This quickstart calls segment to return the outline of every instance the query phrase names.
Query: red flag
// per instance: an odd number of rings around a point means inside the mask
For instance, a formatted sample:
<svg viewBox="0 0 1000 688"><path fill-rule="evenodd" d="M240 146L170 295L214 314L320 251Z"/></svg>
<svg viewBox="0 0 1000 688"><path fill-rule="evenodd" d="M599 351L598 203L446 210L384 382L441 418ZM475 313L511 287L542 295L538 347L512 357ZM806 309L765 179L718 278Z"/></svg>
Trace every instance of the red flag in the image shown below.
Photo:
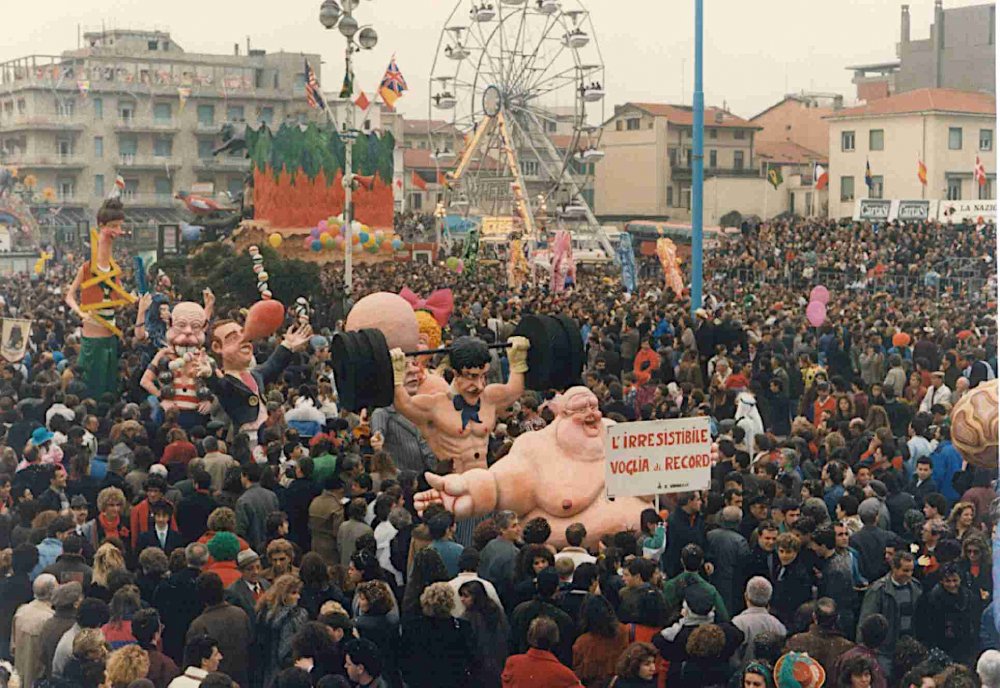
<svg viewBox="0 0 1000 688"><path fill-rule="evenodd" d="M437 172L437 184L441 186L445 186L447 182L445 174L441 172Z"/></svg>
<svg viewBox="0 0 1000 688"><path fill-rule="evenodd" d="M815 189L820 190L826 188L829 180L828 173L822 165L816 164L814 169Z"/></svg>
<svg viewBox="0 0 1000 688"><path fill-rule="evenodd" d="M925 164L918 156L918 178L921 184L925 186L927 185L927 169Z"/></svg>
<svg viewBox="0 0 1000 688"><path fill-rule="evenodd" d="M362 110L367 110L370 105L370 101L367 97L364 91L361 91L358 96L354 101L355 105Z"/></svg>
<svg viewBox="0 0 1000 688"><path fill-rule="evenodd" d="M413 171L411 177L411 185L423 191L426 191L427 185L423 178L418 175L416 171Z"/></svg>
<svg viewBox="0 0 1000 688"><path fill-rule="evenodd" d="M974 172L974 177L979 186L985 186L987 182L987 177L984 165L977 154Z"/></svg>

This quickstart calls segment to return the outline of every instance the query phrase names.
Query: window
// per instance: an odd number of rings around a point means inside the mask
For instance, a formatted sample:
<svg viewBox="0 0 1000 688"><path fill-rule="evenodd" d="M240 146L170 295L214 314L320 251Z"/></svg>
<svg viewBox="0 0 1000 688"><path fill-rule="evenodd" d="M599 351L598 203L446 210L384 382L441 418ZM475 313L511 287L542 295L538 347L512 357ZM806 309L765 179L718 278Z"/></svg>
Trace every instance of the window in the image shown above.
<svg viewBox="0 0 1000 688"><path fill-rule="evenodd" d="M949 150L962 150L962 127L949 127L948 134L948 144Z"/></svg>
<svg viewBox="0 0 1000 688"><path fill-rule="evenodd" d="M172 137L161 136L154 139L154 156L159 157L170 157L172 154Z"/></svg>
<svg viewBox="0 0 1000 688"><path fill-rule="evenodd" d="M987 178L986 183L978 186L978 198L981 200L989 200L995 197L993 192L994 180Z"/></svg>
<svg viewBox="0 0 1000 688"><path fill-rule="evenodd" d="M422 194L418 193L411 193L410 198L410 208L414 210L420 210L422 207Z"/></svg>
<svg viewBox="0 0 1000 688"><path fill-rule="evenodd" d="M73 141L71 139L63 138L56 139L56 148L57 154L61 157L68 157L73 155L74 151Z"/></svg>
<svg viewBox="0 0 1000 688"><path fill-rule="evenodd" d="M139 180L135 178L124 178L125 186L123 190L123 194L126 198L135 196L139 190Z"/></svg>
<svg viewBox="0 0 1000 688"><path fill-rule="evenodd" d="M299 73L295 75L295 81L294 88L296 92L304 92L305 88L306 81L306 77L305 73Z"/></svg>
<svg viewBox="0 0 1000 688"><path fill-rule="evenodd" d="M170 103L156 103L154 106L154 121L162 123L167 123L171 121L172 117L172 109Z"/></svg>
<svg viewBox="0 0 1000 688"><path fill-rule="evenodd" d="M135 103L130 101L119 103L119 119L127 123L131 122L135 115Z"/></svg>
<svg viewBox="0 0 1000 688"><path fill-rule="evenodd" d="M853 151L855 148L855 131L843 131L841 134L841 149L845 152Z"/></svg>
<svg viewBox="0 0 1000 688"><path fill-rule="evenodd" d="M137 138L134 136L121 136L119 139L119 153L123 156L135 156L137 153Z"/></svg>
<svg viewBox="0 0 1000 688"><path fill-rule="evenodd" d="M264 107L261 109L260 120L261 122L269 126L272 122L274 117L274 107Z"/></svg>
<svg viewBox="0 0 1000 688"><path fill-rule="evenodd" d="M874 151L879 151L884 150L884 129L873 129L869 131L869 150Z"/></svg>
<svg viewBox="0 0 1000 688"><path fill-rule="evenodd" d="M95 119L103 119L103 100L100 98L93 98L92 101L93 111L93 115Z"/></svg>
<svg viewBox="0 0 1000 688"><path fill-rule="evenodd" d="M841 202L854 201L854 176L842 176L840 180L840 198Z"/></svg>
<svg viewBox="0 0 1000 688"><path fill-rule="evenodd" d="M884 181L884 175L872 175L872 184L869 193L869 198L876 199L883 199Z"/></svg>
<svg viewBox="0 0 1000 688"><path fill-rule="evenodd" d="M947 178L947 200L961 200L962 196L962 182L961 178Z"/></svg>
<svg viewBox="0 0 1000 688"><path fill-rule="evenodd" d="M227 181L227 190L230 195L234 196L244 191L243 178L241 177L230 177Z"/></svg>
<svg viewBox="0 0 1000 688"><path fill-rule="evenodd" d="M94 176L94 196L98 197L103 198L105 194L105 184L104 175L99 174Z"/></svg>
<svg viewBox="0 0 1000 688"><path fill-rule="evenodd" d="M96 158L103 158L104 154L104 142L103 137L94 137L94 154Z"/></svg>
<svg viewBox="0 0 1000 688"><path fill-rule="evenodd" d="M746 138L746 131L742 129L735 129L734 132L734 139L741 140Z"/></svg>
<svg viewBox="0 0 1000 688"><path fill-rule="evenodd" d="M717 139L718 135L718 130L715 128L707 128L708 136L711 139Z"/></svg>
<svg viewBox="0 0 1000 688"><path fill-rule="evenodd" d="M717 168L717 150L713 149L709 151L709 168Z"/></svg>
<svg viewBox="0 0 1000 688"><path fill-rule="evenodd" d="M213 158L214 142L212 139L200 138L198 140L198 155L199 159L206 160Z"/></svg>
<svg viewBox="0 0 1000 688"><path fill-rule="evenodd" d="M151 41L147 41L147 49L151 51L156 51L158 48L158 42L155 40L149 40Z"/></svg>
<svg viewBox="0 0 1000 688"><path fill-rule="evenodd" d="M539 166L538 161L531 160L521 160L521 170L523 175L528 176L538 176Z"/></svg>
<svg viewBox="0 0 1000 688"><path fill-rule="evenodd" d="M215 109L214 105L209 104L207 105L203 104L197 106L198 126L213 126L214 124Z"/></svg>
<svg viewBox="0 0 1000 688"><path fill-rule="evenodd" d="M626 121L626 126L627 130L631 131L640 129L640 118L628 118Z"/></svg>
<svg viewBox="0 0 1000 688"><path fill-rule="evenodd" d="M624 123L622 120L618 120L617 122L616 120L616 131L622 131L624 128Z"/></svg>
<svg viewBox="0 0 1000 688"><path fill-rule="evenodd" d="M231 122L241 121L244 120L244 106L237 105L227 107L227 120Z"/></svg>
<svg viewBox="0 0 1000 688"><path fill-rule="evenodd" d="M684 151L684 165L687 167L691 167L693 160L693 154L691 148L686 148Z"/></svg>
<svg viewBox="0 0 1000 688"><path fill-rule="evenodd" d="M691 206L691 186L681 186L680 193L680 206L689 210L690 210Z"/></svg>
<svg viewBox="0 0 1000 688"><path fill-rule="evenodd" d="M58 99L56 102L56 115L63 117L73 117L75 110L75 100L71 99Z"/></svg>
<svg viewBox="0 0 1000 688"><path fill-rule="evenodd" d="M173 195L172 190L172 184L170 179L165 177L156 177L154 180L154 189L157 196L170 198Z"/></svg>
<svg viewBox="0 0 1000 688"><path fill-rule="evenodd" d="M17 110L18 114L24 114L26 110L26 103L25 99L17 99Z"/></svg>
<svg viewBox="0 0 1000 688"><path fill-rule="evenodd" d="M668 185L666 189L666 203L668 207L673 207L674 203L674 192L673 185Z"/></svg>
<svg viewBox="0 0 1000 688"><path fill-rule="evenodd" d="M989 129L981 129L979 136L979 151L991 151L993 147L993 130Z"/></svg>
<svg viewBox="0 0 1000 688"><path fill-rule="evenodd" d="M678 152L677 148L668 148L668 157L671 167L676 167L678 164Z"/></svg>
<svg viewBox="0 0 1000 688"><path fill-rule="evenodd" d="M734 158L733 162L734 170L742 170L744 166L744 152L741 150L735 150L734 153Z"/></svg>
<svg viewBox="0 0 1000 688"><path fill-rule="evenodd" d="M75 195L75 180L71 178L59 178L57 181L57 191L60 200L72 200Z"/></svg>

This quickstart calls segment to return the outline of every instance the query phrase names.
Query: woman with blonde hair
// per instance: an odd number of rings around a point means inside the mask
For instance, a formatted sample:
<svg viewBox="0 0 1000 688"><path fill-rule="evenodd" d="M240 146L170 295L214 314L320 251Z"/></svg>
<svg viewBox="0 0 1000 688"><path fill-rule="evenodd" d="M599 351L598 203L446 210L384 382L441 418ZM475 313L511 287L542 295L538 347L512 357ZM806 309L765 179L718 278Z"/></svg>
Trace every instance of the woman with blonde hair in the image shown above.
<svg viewBox="0 0 1000 688"><path fill-rule="evenodd" d="M108 688L127 688L132 682L146 677L149 669L150 662L148 653L137 645L133 644L124 646L114 651L108 656L106 664L106 679Z"/></svg>
<svg viewBox="0 0 1000 688"><path fill-rule="evenodd" d="M883 406L879 405L874 405L870 407L866 420L866 431L874 433L881 428L891 429L891 427L887 412Z"/></svg>
<svg viewBox="0 0 1000 688"><path fill-rule="evenodd" d="M96 503L98 512L97 517L85 523L82 530L84 537L88 538L96 551L104 542L110 539L125 543L130 541L130 534L124 514L127 502L123 491L116 487L107 487L99 492Z"/></svg>
<svg viewBox="0 0 1000 688"><path fill-rule="evenodd" d="M376 451L371 458L371 468L370 473L373 483L372 491L376 492L380 492L380 487L383 482L390 479L395 480L399 473L398 469L389 453L384 451Z"/></svg>
<svg viewBox="0 0 1000 688"><path fill-rule="evenodd" d="M976 512L975 506L972 502L964 501L960 501L955 504L952 509L947 520L947 524L951 532L952 536L961 541L965 539L968 534L979 531L975 528Z"/></svg>
<svg viewBox="0 0 1000 688"><path fill-rule="evenodd" d="M94 556L92 580L90 588L87 592L88 596L97 597L105 601L110 601L111 595L108 586L108 577L115 570L126 570L125 557L121 550L110 542L105 542L97 550Z"/></svg>
<svg viewBox="0 0 1000 688"><path fill-rule="evenodd" d="M302 581L294 574L285 574L277 578L268 590L264 592L257 604L257 617L256 622L258 669L261 677L261 685L268 686L281 670L290 664L292 657L292 639L308 621L308 612L303 608L298 606L302 588Z"/></svg>

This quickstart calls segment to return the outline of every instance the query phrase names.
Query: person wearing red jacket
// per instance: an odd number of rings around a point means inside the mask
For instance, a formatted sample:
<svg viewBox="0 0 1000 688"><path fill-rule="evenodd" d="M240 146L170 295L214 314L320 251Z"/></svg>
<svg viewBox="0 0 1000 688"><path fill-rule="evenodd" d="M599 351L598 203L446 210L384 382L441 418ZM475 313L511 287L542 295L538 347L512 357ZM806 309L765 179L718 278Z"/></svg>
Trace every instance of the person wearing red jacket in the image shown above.
<svg viewBox="0 0 1000 688"><path fill-rule="evenodd" d="M160 501L167 501L164 496L167 489L167 482L162 476L150 475L142 484L147 497L132 508L130 518L131 547L134 551L138 543L139 535L154 528L154 519L151 506ZM177 531L176 517L171 515L170 526L171 530Z"/></svg>
<svg viewBox="0 0 1000 688"><path fill-rule="evenodd" d="M551 651L559 645L559 628L553 620L545 616L539 616L531 622L527 636L529 647L527 653L510 656L507 660L501 677L504 688L582 688L582 684L573 671L561 663Z"/></svg>

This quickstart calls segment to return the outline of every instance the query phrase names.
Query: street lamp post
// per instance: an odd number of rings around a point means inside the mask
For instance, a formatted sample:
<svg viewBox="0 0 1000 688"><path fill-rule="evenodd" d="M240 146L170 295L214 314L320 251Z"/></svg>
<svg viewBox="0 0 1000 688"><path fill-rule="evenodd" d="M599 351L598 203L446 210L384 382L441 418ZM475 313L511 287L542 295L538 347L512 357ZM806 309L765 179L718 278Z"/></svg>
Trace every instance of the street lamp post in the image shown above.
<svg viewBox="0 0 1000 688"><path fill-rule="evenodd" d="M327 30L337 27L346 40L345 61L348 78L353 80L353 53L363 49L370 50L376 46L378 38L375 29L370 26L360 27L356 18L353 17L353 11L358 7L360 0L343 0L343 7L335 0L324 0L320 12L320 22ZM344 262L344 281L347 298L351 297L353 277L353 212L352 197L354 177L352 168L353 146L356 136L354 106L348 93L347 114L341 134L345 140L345 170L343 181L345 191L344 220L345 255ZM333 122L333 116L327 107L327 115Z"/></svg>
<svg viewBox="0 0 1000 688"><path fill-rule="evenodd" d="M692 271L691 294L691 318L695 319L695 311L702 307L703 271L703 202L704 156L703 146L704 100L702 76L703 64L703 0L695 0L695 65L693 107L693 137L692 186Z"/></svg>

